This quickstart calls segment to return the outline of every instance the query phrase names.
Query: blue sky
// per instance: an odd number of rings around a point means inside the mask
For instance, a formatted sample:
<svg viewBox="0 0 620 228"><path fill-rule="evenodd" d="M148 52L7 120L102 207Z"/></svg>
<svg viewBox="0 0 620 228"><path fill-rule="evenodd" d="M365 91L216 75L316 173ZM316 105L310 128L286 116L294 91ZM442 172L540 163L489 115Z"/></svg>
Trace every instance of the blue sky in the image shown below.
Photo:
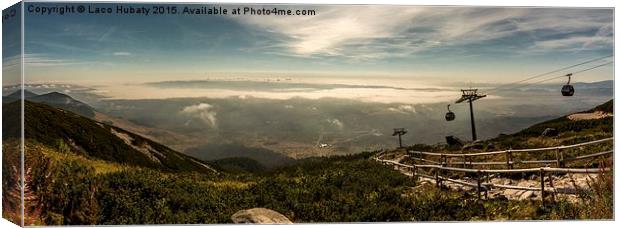
<svg viewBox="0 0 620 228"><path fill-rule="evenodd" d="M176 15L159 16L125 15L106 15L100 16L73 14L58 16L26 14L25 39L27 80L31 82L74 82L107 83L141 81L192 80L214 75L271 74L300 75L311 77L315 75L336 75L344 77L402 77L423 81L508 82L601 56L610 55L613 51L613 9L561 8L503 8L457 7L379 6L329 6L297 5L289 8L316 10L317 16L210 16ZM612 80L612 71L610 66L586 73L574 81ZM236 8L236 5L222 5L227 8ZM55 4L37 4L42 7Z"/></svg>

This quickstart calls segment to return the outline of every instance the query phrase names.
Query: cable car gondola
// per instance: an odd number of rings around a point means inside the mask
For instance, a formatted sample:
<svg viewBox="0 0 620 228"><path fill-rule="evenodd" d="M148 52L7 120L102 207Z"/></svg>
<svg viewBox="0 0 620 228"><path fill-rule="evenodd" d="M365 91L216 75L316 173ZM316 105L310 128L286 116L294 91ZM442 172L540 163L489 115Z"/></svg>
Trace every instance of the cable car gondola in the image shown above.
<svg viewBox="0 0 620 228"><path fill-rule="evenodd" d="M446 122L447 121L451 121L455 119L455 114L449 109L450 105L449 103L447 106L448 111L445 115Z"/></svg>
<svg viewBox="0 0 620 228"><path fill-rule="evenodd" d="M561 92L563 96L573 96L574 94L574 88L571 84L570 86L570 81L572 74L572 73L565 75L568 77L568 81L567 84L562 87Z"/></svg>

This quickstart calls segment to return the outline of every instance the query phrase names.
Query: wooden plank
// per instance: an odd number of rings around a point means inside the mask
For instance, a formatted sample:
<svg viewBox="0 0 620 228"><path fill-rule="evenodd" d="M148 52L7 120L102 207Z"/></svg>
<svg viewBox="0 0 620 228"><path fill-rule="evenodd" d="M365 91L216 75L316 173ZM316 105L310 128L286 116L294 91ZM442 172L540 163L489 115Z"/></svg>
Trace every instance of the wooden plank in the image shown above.
<svg viewBox="0 0 620 228"><path fill-rule="evenodd" d="M525 161L517 161L514 163L529 164L549 164L556 163L556 160L527 160Z"/></svg>
<svg viewBox="0 0 620 228"><path fill-rule="evenodd" d="M517 190L538 191L537 192L541 189L538 187L532 187L518 186L510 185L492 184L484 184L492 188L510 189Z"/></svg>
<svg viewBox="0 0 620 228"><path fill-rule="evenodd" d="M472 169L449 167L444 167L437 165L416 165L417 168L435 168L445 170L456 171L460 172L473 173L479 172L488 173L526 173L539 172L540 168L512 169L507 170L497 169ZM601 171L606 172L612 171L610 168L588 168L584 169L568 168L554 168L547 167L543 168L546 172L565 173L597 173ZM382 162L399 166L404 167L413 167L413 166L387 160L382 160Z"/></svg>
<svg viewBox="0 0 620 228"><path fill-rule="evenodd" d="M410 159L424 162L435 164L439 164L441 163L432 160L420 158L413 157L409 157Z"/></svg>
<svg viewBox="0 0 620 228"><path fill-rule="evenodd" d="M545 174L545 170L544 168L540 168L540 178L541 196L541 202L544 208L545 202L545 180L544 182Z"/></svg>
<svg viewBox="0 0 620 228"><path fill-rule="evenodd" d="M569 161L573 161L586 159L596 157L613 154L613 150L609 150L611 151L605 151L592 154L579 156L571 158L567 158L563 159L565 161L563 162Z"/></svg>

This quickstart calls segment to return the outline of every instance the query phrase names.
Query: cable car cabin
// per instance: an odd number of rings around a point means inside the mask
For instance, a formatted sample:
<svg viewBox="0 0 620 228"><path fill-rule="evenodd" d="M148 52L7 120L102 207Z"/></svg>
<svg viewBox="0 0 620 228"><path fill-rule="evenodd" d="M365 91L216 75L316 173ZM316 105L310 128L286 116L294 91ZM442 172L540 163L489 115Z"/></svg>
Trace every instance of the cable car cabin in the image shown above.
<svg viewBox="0 0 620 228"><path fill-rule="evenodd" d="M571 85L564 85L561 90L562 95L565 96L573 96L574 94L574 87Z"/></svg>
<svg viewBox="0 0 620 228"><path fill-rule="evenodd" d="M450 105L447 106L448 111L445 115L446 122L447 121L451 121L455 119L455 114L449 109Z"/></svg>
<svg viewBox="0 0 620 228"><path fill-rule="evenodd" d="M567 84L562 87L561 92L563 96L573 96L574 94L574 87L571 85L570 84L572 73L570 73L566 75L568 77L568 81Z"/></svg>
<svg viewBox="0 0 620 228"><path fill-rule="evenodd" d="M450 111L446 113L445 116L446 121L453 121L455 118L455 114L452 112Z"/></svg>

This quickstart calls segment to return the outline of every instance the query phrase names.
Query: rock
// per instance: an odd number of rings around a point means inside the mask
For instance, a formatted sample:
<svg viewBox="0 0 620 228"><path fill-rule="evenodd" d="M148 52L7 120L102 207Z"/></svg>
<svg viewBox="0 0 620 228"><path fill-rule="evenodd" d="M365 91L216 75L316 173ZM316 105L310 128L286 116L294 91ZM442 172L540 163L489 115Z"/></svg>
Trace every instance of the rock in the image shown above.
<svg viewBox="0 0 620 228"><path fill-rule="evenodd" d="M495 198L499 200L509 200L506 196L502 195L497 195Z"/></svg>
<svg viewBox="0 0 620 228"><path fill-rule="evenodd" d="M480 141L476 141L462 147L462 150L482 150L484 148L484 144Z"/></svg>
<svg viewBox="0 0 620 228"><path fill-rule="evenodd" d="M263 208L253 208L246 210L241 210L232 215L231 218L232 221L237 224L293 224L288 218L281 214L275 211L269 209Z"/></svg>
<svg viewBox="0 0 620 228"><path fill-rule="evenodd" d="M487 151L491 151L495 150L495 148L494 144L490 143L488 144L487 145L486 149Z"/></svg>
<svg viewBox="0 0 620 228"><path fill-rule="evenodd" d="M526 190L517 190L517 193L514 195L520 197L522 194L526 192Z"/></svg>
<svg viewBox="0 0 620 228"><path fill-rule="evenodd" d="M512 196L516 196L519 192L519 190L510 189L506 189L504 192L504 195Z"/></svg>
<svg viewBox="0 0 620 228"><path fill-rule="evenodd" d="M458 137L452 136L446 136L446 141L449 146L457 145L459 146L463 146L464 144L464 142L460 139Z"/></svg>
<svg viewBox="0 0 620 228"><path fill-rule="evenodd" d="M533 192L535 191L527 191L522 194L521 195L519 198L521 200L526 200L531 198L537 195Z"/></svg>
<svg viewBox="0 0 620 228"><path fill-rule="evenodd" d="M552 128L546 128L541 134L542 136L549 137L557 136L559 133L556 129Z"/></svg>

